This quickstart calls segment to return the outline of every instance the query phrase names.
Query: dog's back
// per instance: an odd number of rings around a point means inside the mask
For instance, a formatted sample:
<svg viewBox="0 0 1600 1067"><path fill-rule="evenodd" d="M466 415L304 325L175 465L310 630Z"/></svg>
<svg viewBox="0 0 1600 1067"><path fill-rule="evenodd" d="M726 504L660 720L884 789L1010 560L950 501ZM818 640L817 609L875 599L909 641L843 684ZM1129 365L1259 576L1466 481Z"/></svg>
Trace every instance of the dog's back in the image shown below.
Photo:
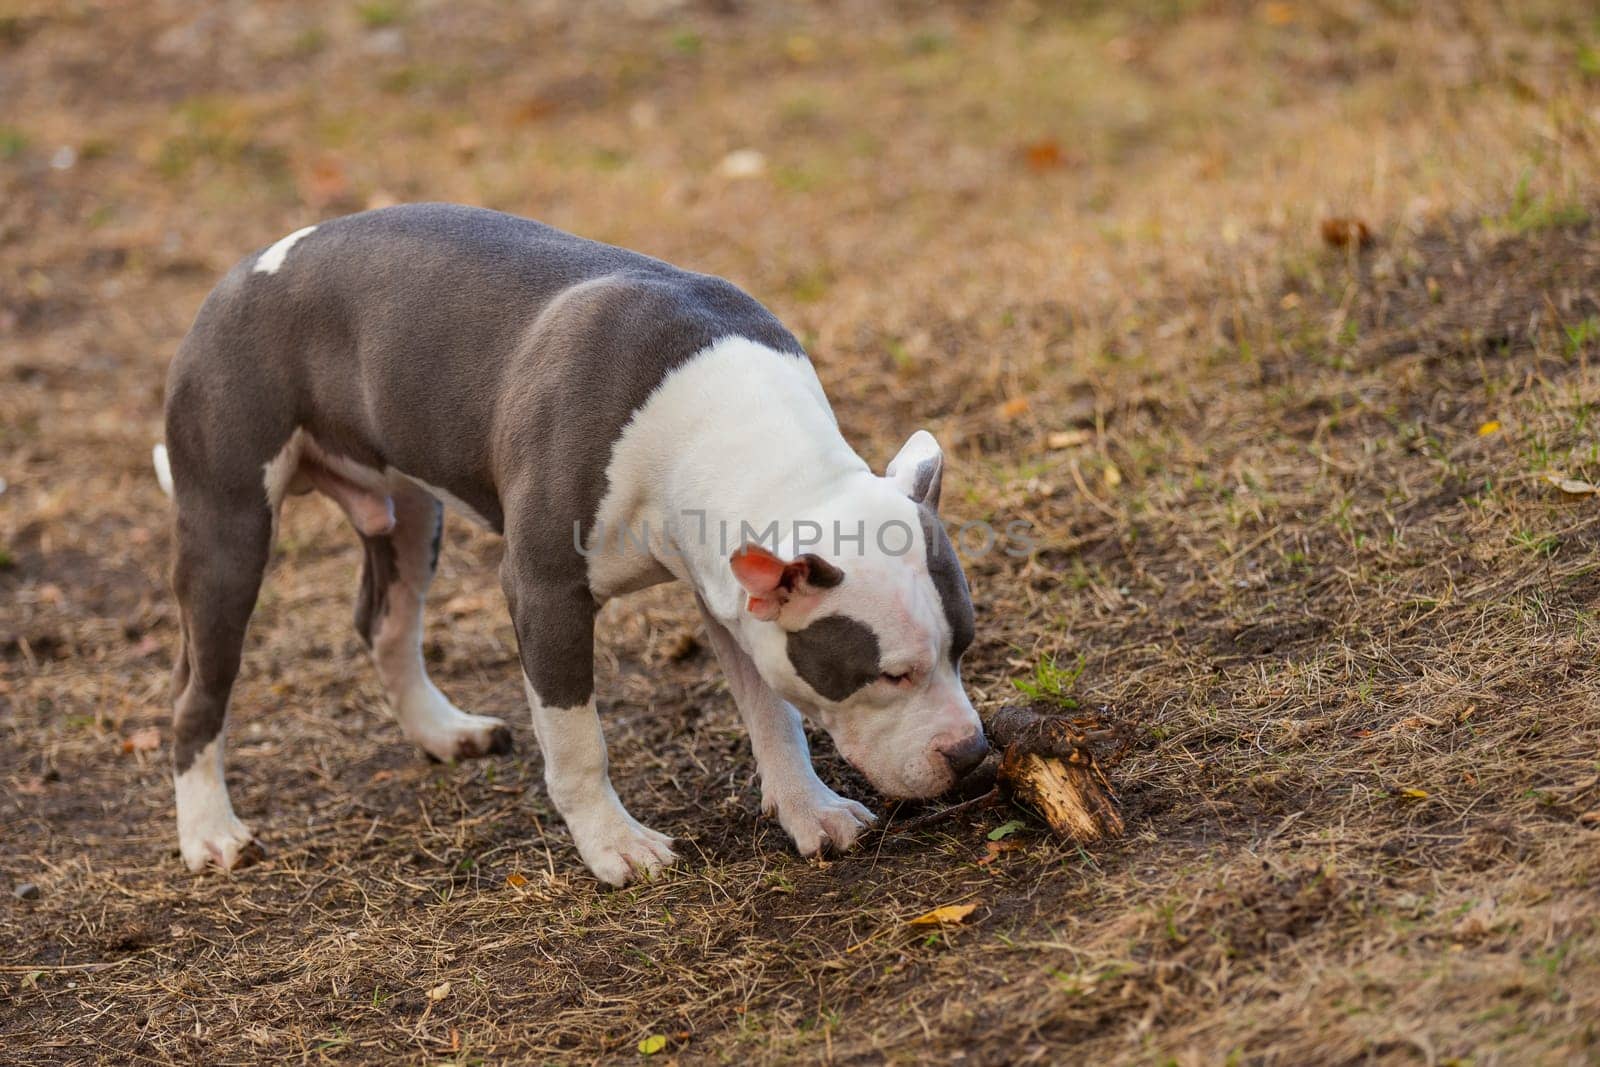
<svg viewBox="0 0 1600 1067"><path fill-rule="evenodd" d="M512 448L547 457L578 451L573 479L591 480L596 472L582 453L605 448L669 370L725 335L740 335L801 356L800 345L765 308L730 283L504 213L447 204L420 204L369 211L306 228L245 258L212 290L168 374L167 439L177 480L194 458L225 451L240 471L260 472L299 428L326 451L373 469L396 468L455 495L498 528L500 510L487 465L492 450ZM586 418L579 441L554 441L549 435L572 434L571 406L581 399Z"/></svg>

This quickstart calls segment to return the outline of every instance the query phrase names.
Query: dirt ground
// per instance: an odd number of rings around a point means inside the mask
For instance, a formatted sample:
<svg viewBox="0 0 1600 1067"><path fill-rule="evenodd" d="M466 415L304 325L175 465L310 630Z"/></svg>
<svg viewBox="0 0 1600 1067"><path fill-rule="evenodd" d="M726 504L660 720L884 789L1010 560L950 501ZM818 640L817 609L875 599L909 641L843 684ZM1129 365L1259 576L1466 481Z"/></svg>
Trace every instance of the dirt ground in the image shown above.
<svg viewBox="0 0 1600 1067"><path fill-rule="evenodd" d="M1600 224L1600 16L1577 4L1296 3L1018 4L497 3L379 0L347 5L13 0L0 8L0 1047L12 1062L544 1062L651 1059L684 1062L1600 1064L1600 511ZM600 696L619 792L642 821L679 837L682 865L654 884L603 893L586 872L543 791L489 535L449 524L427 651L436 680L459 704L513 722L519 754L453 766L429 765L401 739L350 623L360 553L331 504L291 503L246 650L230 733L233 800L269 855L236 875L190 876L177 858L170 783L168 509L149 468L166 363L209 286L238 257L314 220L377 203L462 200L512 211L729 277L771 306L808 345L849 437L878 466L920 425L944 442L948 517L1030 522L1040 546L1029 558L968 554L980 631L964 670L980 708L1017 699L1019 684L1124 726L1133 742L1112 773L1124 796L1127 837L1091 851L1054 844L1023 812L988 811L807 863L760 812L750 751L683 588L662 587L605 609ZM888 810L818 736L818 767L834 786ZM1319 227L1335 216L1364 219L1374 242L1331 247ZM976 904L960 926L910 926L930 907Z"/></svg>

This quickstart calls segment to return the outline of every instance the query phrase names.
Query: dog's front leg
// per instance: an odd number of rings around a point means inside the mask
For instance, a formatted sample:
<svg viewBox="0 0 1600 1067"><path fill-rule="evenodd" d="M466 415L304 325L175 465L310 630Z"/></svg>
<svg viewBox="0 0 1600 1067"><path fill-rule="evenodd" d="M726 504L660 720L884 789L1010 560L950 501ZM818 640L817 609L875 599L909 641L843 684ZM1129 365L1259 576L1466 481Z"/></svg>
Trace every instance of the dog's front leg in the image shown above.
<svg viewBox="0 0 1600 1067"><path fill-rule="evenodd" d="M545 780L550 797L569 827L582 859L598 879L615 887L639 878L652 876L675 861L671 838L642 825L623 807L609 778L607 753L601 726L592 698L584 704L563 708L545 706L531 680L526 684L535 733L545 759Z"/></svg>
<svg viewBox="0 0 1600 1067"><path fill-rule="evenodd" d="M830 847L843 851L853 846L860 834L877 820L865 806L834 793L815 773L798 710L780 698L760 676L753 661L701 602L701 611L711 642L748 731L761 782L763 812L776 815L802 855L813 856Z"/></svg>
<svg viewBox="0 0 1600 1067"><path fill-rule="evenodd" d="M567 824L584 862L600 880L616 887L653 874L675 861L671 838L641 825L624 809L609 778L606 747L593 696L593 623L597 605L585 585L529 573L528 561L510 536L501 577L515 623L535 734L545 760L545 779L550 798Z"/></svg>

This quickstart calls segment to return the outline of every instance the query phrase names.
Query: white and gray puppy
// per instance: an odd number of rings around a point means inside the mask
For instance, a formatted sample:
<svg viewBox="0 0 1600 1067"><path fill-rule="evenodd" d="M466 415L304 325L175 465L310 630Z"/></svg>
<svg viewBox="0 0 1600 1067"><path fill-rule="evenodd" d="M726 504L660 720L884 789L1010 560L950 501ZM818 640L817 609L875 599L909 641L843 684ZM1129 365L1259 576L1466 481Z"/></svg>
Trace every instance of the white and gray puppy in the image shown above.
<svg viewBox="0 0 1600 1067"><path fill-rule="evenodd" d="M847 446L803 348L768 311L730 283L512 216L456 205L415 205L368 212L305 228L246 258L208 296L168 373L165 441L154 458L176 508L173 580L182 619L175 671L175 768L180 850L190 868L236 866L253 835L234 815L224 781L223 734L227 704L284 496L316 489L339 503L366 547L355 619L404 734L434 758L451 760L510 750L505 724L456 709L429 680L421 653L423 599L438 562L444 503L506 539L501 582L511 610L548 789L589 868L603 881L618 885L674 862L671 839L636 822L613 791L593 691L594 618L606 599L676 578L690 583L753 744L764 801L805 855L850 846L875 817L832 791L814 774L798 707L831 735L843 755L887 796L924 797L942 792L986 753L982 730L958 676L961 656L973 639L973 608L956 555L936 515L943 457L931 435L916 432L880 478Z"/></svg>

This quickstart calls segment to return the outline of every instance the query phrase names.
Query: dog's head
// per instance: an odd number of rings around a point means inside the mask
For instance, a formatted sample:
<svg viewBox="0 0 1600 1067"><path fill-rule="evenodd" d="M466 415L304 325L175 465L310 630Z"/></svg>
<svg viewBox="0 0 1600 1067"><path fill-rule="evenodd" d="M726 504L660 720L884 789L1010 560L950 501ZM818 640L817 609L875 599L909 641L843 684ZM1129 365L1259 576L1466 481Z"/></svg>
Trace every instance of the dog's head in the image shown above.
<svg viewBox="0 0 1600 1067"><path fill-rule="evenodd" d="M973 609L966 581L954 548L937 516L943 456L932 435L921 430L908 441L880 479L866 473L828 505L817 546L827 552L799 552L783 555L747 543L728 562L746 595L740 622L743 643L765 681L829 732L843 756L887 796L925 798L945 791L987 753L981 725L960 681L960 659L974 637Z"/></svg>

